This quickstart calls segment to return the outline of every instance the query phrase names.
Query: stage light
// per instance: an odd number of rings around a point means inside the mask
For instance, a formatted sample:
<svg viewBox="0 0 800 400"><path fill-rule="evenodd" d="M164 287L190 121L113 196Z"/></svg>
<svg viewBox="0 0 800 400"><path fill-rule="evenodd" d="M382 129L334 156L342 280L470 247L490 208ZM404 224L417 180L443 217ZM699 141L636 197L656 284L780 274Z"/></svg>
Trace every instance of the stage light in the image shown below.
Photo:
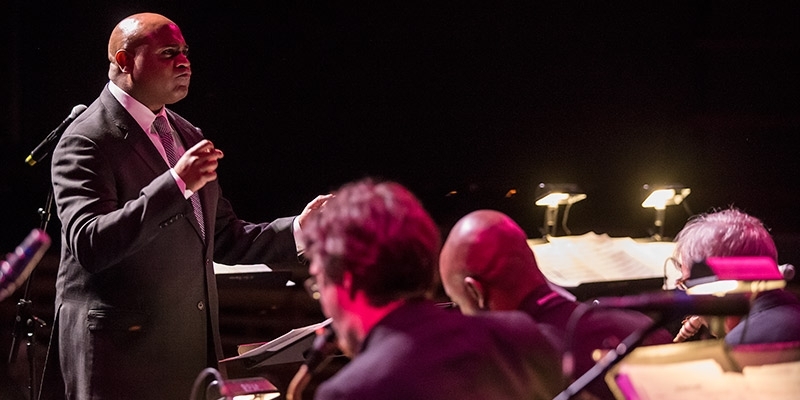
<svg viewBox="0 0 800 400"><path fill-rule="evenodd" d="M691 193L691 189L680 184L666 185L650 185L646 184L642 187L648 193L645 199L642 203L642 208L654 208L656 213L654 224L656 231L652 236L655 240L663 240L664 228L665 211L667 206L676 205L681 204L686 197Z"/></svg>
<svg viewBox="0 0 800 400"><path fill-rule="evenodd" d="M536 200L534 205L546 207L543 229L543 236L546 238L550 236L557 236L557 229L556 225L558 218L559 205L565 205L565 209L562 221L562 227L566 235L572 234L567 227L567 221L570 209L573 204L586 198L586 195L577 185L568 183L540 183L537 188L535 194Z"/></svg>
<svg viewBox="0 0 800 400"><path fill-rule="evenodd" d="M723 296L730 293L754 293L783 288L786 286L785 274L771 257L709 257L703 261L693 264L690 278L685 283L687 294L696 295L709 295Z"/></svg>

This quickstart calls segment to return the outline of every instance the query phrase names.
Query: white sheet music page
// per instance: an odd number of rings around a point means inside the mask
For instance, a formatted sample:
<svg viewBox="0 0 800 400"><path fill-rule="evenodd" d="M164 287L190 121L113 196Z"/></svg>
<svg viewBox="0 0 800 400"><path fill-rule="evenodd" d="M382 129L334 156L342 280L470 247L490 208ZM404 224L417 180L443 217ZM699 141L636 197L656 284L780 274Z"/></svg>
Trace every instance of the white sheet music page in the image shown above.
<svg viewBox="0 0 800 400"><path fill-rule="evenodd" d="M626 386L619 380L626 379L629 385L625 393L626 398L636 398L642 400L656 400L717 399L744 399L749 398L744 390L745 386L740 373L726 373L716 361L711 359L702 360L664 364L624 364L620 368L617 380L621 387Z"/></svg>
<svg viewBox="0 0 800 400"><path fill-rule="evenodd" d="M626 398L646 400L655 399L661 400L712 399L737 400L749 400L757 398L776 400L795 400L800 390L800 362L793 362L744 367L742 372L726 371L715 361L711 359L663 364L622 364L616 381L627 380Z"/></svg>
<svg viewBox="0 0 800 400"><path fill-rule="evenodd" d="M599 235L593 232L582 235L551 237L548 243L538 243L528 240L535 255L540 269L551 282L563 287L576 287L583 283L617 281L664 277L664 261L673 254L674 242L637 241L629 237L612 238L605 234Z"/></svg>
<svg viewBox="0 0 800 400"><path fill-rule="evenodd" d="M246 273L269 272L273 270L265 264L239 265L230 265L222 264L214 262L213 264L214 268L215 274L225 274Z"/></svg>
<svg viewBox="0 0 800 400"><path fill-rule="evenodd" d="M768 364L756 366L745 366L743 369L743 375L753 393L757 393L765 398L783 400L796 399L800 390L800 361L772 364Z"/></svg>

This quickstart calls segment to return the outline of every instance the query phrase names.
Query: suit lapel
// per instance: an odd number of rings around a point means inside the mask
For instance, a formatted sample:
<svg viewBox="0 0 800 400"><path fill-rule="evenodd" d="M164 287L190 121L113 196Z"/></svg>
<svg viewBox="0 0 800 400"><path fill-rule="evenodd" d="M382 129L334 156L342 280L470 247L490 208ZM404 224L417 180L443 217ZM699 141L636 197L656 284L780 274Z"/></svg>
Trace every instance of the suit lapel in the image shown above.
<svg viewBox="0 0 800 400"><path fill-rule="evenodd" d="M162 174L168 170L168 166L150 139L135 120L113 96L106 87L101 94L100 98L111 115L118 130L115 134L127 143L151 170L155 176ZM190 148L202 138L193 126L169 110L167 110L169 122L176 130L179 136L185 145L186 149ZM187 199L187 206L188 220L197 233L198 238L203 238L197 220L193 215L191 205ZM205 190L200 190L199 193L205 221L209 220L207 201L204 194ZM206 223L206 232L210 232Z"/></svg>
<svg viewBox="0 0 800 400"><path fill-rule="evenodd" d="M103 90L100 99L108 110L114 121L114 125L119 129L118 134L140 157L151 170L157 175L161 174L169 168L156 148L155 148L147 135L135 120L113 96L107 88Z"/></svg>

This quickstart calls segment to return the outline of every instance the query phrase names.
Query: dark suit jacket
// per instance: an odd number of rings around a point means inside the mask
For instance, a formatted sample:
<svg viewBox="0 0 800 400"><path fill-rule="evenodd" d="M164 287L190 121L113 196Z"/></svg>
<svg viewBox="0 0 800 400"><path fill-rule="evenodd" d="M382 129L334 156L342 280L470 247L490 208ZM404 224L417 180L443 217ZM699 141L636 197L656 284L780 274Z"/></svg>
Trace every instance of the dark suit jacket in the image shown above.
<svg viewBox="0 0 800 400"><path fill-rule="evenodd" d="M595 307L584 313L570 333L570 319L579 307L590 307L569 300L561 296L555 296L549 288L545 287L532 293L521 303L520 310L530 315L542 328L548 334L559 339L557 345L561 351L570 350L573 355L574 365L573 380L580 377L596 364L591 354L597 349L606 350L613 349L635 331L649 327L655 322L649 316L636 311ZM585 389L599 399L613 399L614 397L601 375L590 383ZM643 340L642 345L651 345L672 343L672 335L665 329L658 329ZM540 304L538 299L548 299Z"/></svg>
<svg viewBox="0 0 800 400"><path fill-rule="evenodd" d="M165 162L144 132L106 87L99 97L67 129L53 153L52 179L58 216L62 224L61 260L56 285L56 308L61 368L69 397L78 399L109 398L140 398L188 399L193 381L205 367L212 366L223 356L218 327L218 299L212 260L227 264L269 263L297 259L291 218L280 218L268 224L252 224L238 219L215 180L199 190L208 239L203 243L190 201L185 199L169 172ZM168 118L188 149L202 139L201 131L173 112L168 111Z"/></svg>
<svg viewBox="0 0 800 400"><path fill-rule="evenodd" d="M752 301L750 311L724 338L726 343L730 345L774 343L800 341L800 301L795 294L782 290L772 290L761 293Z"/></svg>
<svg viewBox="0 0 800 400"><path fill-rule="evenodd" d="M552 399L561 387L560 359L552 345L525 314L516 312L493 312L473 317L463 315L457 310L443 310L429 302L410 302L393 311L377 324L368 335L361 352L331 378L321 383L315 394L316 400L345 399L351 400L366 399L440 399Z"/></svg>

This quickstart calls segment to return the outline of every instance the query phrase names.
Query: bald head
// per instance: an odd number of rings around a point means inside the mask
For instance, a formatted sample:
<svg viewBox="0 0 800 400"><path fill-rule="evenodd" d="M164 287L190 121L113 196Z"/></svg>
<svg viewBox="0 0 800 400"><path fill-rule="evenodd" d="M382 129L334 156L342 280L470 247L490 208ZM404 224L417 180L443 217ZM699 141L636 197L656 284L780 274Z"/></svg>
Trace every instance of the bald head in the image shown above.
<svg viewBox="0 0 800 400"><path fill-rule="evenodd" d="M175 26L174 22L159 14L151 13L139 13L127 17L118 23L110 35L108 46L108 61L114 65L117 52L121 50L131 50L136 48L145 39L151 34L156 31L170 25Z"/></svg>
<svg viewBox="0 0 800 400"><path fill-rule="evenodd" d="M124 91L156 113L166 104L172 104L187 96L191 73L188 57L188 48L180 29L173 21L161 15L152 13L133 14L119 22L110 35L108 46L109 79Z"/></svg>
<svg viewBox="0 0 800 400"><path fill-rule="evenodd" d="M467 215L458 221L449 233L440 255L440 271L447 294L464 310L464 303L469 303L474 294L470 292L473 288L469 284L469 280L477 282L486 297L485 302L480 308L499 309L515 309L524 296L536 287L546 284L546 280L539 270L533 253L527 242L527 235L511 218L504 214L493 210L478 210Z"/></svg>

